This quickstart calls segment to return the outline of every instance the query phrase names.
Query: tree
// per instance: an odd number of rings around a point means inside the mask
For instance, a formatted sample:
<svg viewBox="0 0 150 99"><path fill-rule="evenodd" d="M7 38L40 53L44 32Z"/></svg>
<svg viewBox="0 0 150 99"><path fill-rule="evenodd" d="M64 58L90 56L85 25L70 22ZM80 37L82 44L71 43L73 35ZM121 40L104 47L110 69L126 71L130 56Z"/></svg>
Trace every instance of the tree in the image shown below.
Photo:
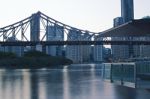
<svg viewBox="0 0 150 99"><path fill-rule="evenodd" d="M42 52L38 51L29 51L25 53L24 56L27 57L47 57L50 56Z"/></svg>
<svg viewBox="0 0 150 99"><path fill-rule="evenodd" d="M10 52L0 52L0 59L9 58L16 58L18 56L14 53Z"/></svg>

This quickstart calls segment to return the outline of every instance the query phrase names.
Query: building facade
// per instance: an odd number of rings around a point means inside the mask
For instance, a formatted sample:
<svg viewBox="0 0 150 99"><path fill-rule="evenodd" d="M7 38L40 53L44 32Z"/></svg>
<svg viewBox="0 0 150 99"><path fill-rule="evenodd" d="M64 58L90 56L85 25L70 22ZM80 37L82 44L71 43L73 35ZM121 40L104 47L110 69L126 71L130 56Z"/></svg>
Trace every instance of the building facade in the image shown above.
<svg viewBox="0 0 150 99"><path fill-rule="evenodd" d="M7 52L11 52L14 53L18 56L22 56L24 53L24 47L20 46L3 46L2 48L1 46L1 51ZM15 37L13 36L11 37L10 37L6 40L9 41L14 41L12 42L17 41Z"/></svg>
<svg viewBox="0 0 150 99"><path fill-rule="evenodd" d="M133 48L134 46L133 50L134 48L134 57L137 58L145 58L143 57L147 58L150 57L150 45L134 45ZM140 37L134 38L135 40L146 41L150 41L150 37L146 36L148 37Z"/></svg>
<svg viewBox="0 0 150 99"><path fill-rule="evenodd" d="M89 45L67 45L66 50L66 57L70 59L75 63L78 63L89 62L91 57L90 58L91 54L91 46ZM69 31L67 38L68 41L81 41L79 40L84 41L90 41L91 39L90 35L88 31L84 33L82 33L82 32L75 29L73 29Z"/></svg>
<svg viewBox="0 0 150 99"><path fill-rule="evenodd" d="M123 19L124 23L131 21L133 18L134 20L134 4L133 0L121 0L121 16Z"/></svg>
<svg viewBox="0 0 150 99"><path fill-rule="evenodd" d="M113 60L118 61L123 60L129 58L129 46L127 45L111 45L112 51L112 56ZM124 24L124 18L122 17L118 17L114 19L114 27L116 27L120 25ZM111 37L112 42L114 40L128 40L126 38L120 37Z"/></svg>
<svg viewBox="0 0 150 99"><path fill-rule="evenodd" d="M94 45L93 52L94 50L93 54L94 52L93 57L94 61L97 62L103 62L103 45ZM98 36L94 36L94 41L98 41L102 39L103 38L101 38Z"/></svg>
<svg viewBox="0 0 150 99"><path fill-rule="evenodd" d="M114 25L112 26L116 27L123 24L124 22L123 17L116 17L116 19L115 17L113 21Z"/></svg>
<svg viewBox="0 0 150 99"><path fill-rule="evenodd" d="M90 58L91 52L91 45L82 45L83 53L82 51L83 58L83 62L87 62L91 61L91 56ZM86 41L91 41L91 36L88 32L88 31L82 35L83 37L83 39L81 40Z"/></svg>
<svg viewBox="0 0 150 99"><path fill-rule="evenodd" d="M62 26L54 25L52 26L47 26L46 32L47 36L47 41L63 41L64 39L64 28ZM46 49L46 53L52 56L62 56L63 51L64 47L65 46L47 46Z"/></svg>
<svg viewBox="0 0 150 99"><path fill-rule="evenodd" d="M82 63L83 61L83 57L82 53L83 55L82 51L83 53L82 45L67 45L66 50L66 57L72 60L74 64L75 63ZM67 38L68 41L77 41L82 40L82 36L81 33L82 35L81 31L77 31L76 29L73 29L69 31Z"/></svg>

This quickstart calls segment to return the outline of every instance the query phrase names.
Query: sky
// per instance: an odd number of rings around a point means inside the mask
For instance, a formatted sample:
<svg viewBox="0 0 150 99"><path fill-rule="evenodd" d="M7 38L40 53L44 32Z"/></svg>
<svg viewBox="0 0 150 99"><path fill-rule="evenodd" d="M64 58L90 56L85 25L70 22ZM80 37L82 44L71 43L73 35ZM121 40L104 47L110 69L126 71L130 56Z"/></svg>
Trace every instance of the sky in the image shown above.
<svg viewBox="0 0 150 99"><path fill-rule="evenodd" d="M100 32L110 28L113 26L113 19L116 17L120 16L121 12L121 0L0 0L0 27L3 27L12 24L25 18L38 11L40 11L45 14L59 21L77 28L94 32ZM150 0L134 0L134 11L135 19L139 19L145 16L146 16L150 15L150 10L149 3L150 5Z"/></svg>

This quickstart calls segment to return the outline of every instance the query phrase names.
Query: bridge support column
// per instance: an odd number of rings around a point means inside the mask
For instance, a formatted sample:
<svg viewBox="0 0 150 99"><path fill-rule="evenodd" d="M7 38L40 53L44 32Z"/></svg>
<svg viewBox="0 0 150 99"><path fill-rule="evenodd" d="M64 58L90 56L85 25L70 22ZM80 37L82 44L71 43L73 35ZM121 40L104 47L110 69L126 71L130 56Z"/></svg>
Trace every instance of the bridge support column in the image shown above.
<svg viewBox="0 0 150 99"><path fill-rule="evenodd" d="M40 41L40 12L37 13L32 15L32 18L30 22L30 41ZM36 47L34 46L31 47L32 50L36 50Z"/></svg>

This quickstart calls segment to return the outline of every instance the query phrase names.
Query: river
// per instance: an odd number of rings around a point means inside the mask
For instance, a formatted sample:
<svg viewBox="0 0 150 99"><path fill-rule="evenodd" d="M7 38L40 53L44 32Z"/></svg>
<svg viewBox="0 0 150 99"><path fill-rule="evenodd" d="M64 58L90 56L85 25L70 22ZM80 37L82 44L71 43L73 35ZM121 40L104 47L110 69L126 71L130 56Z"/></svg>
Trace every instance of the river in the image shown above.
<svg viewBox="0 0 150 99"><path fill-rule="evenodd" d="M14 70L8 69L0 69L0 99L150 99L150 92L146 90L142 89L137 89L126 87L115 85L110 83L103 80L101 76L101 65L89 64L80 65L82 64L76 64L78 65L64 66L62 68L54 69L48 69L44 68L40 69L12 69Z"/></svg>

